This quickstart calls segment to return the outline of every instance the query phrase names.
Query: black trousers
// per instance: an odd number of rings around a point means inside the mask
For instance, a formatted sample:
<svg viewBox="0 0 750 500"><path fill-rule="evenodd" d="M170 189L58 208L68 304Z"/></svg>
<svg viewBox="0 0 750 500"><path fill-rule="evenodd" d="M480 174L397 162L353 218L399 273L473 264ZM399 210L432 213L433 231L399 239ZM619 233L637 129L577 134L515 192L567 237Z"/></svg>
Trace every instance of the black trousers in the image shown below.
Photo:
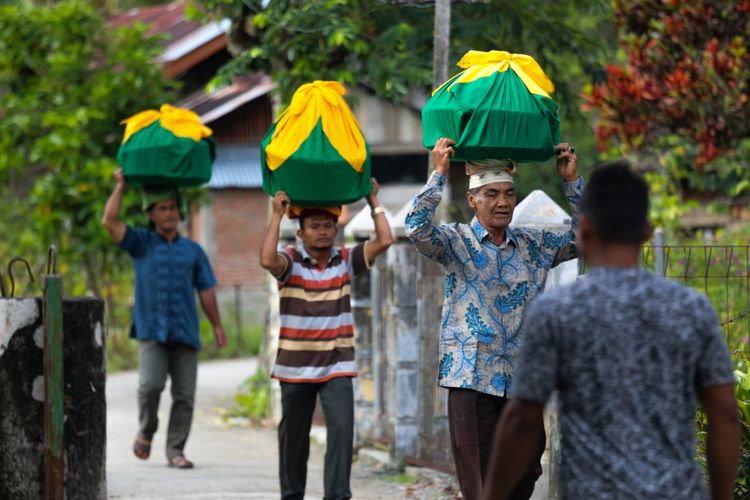
<svg viewBox="0 0 750 500"><path fill-rule="evenodd" d="M282 417L278 430L279 452L279 471L282 500L303 500L306 485L307 465L309 454L309 436L317 395L319 395L325 417L327 433L324 467L324 500L343 500L351 498L350 481L353 447L354 402L352 381L350 377L338 377L322 383L293 383L281 382Z"/></svg>
<svg viewBox="0 0 750 500"><path fill-rule="evenodd" d="M467 500L480 500L494 441L495 431L504 407L509 400L504 397L494 396L467 389L449 388L448 412L451 443L457 477L463 496ZM536 481L542 472L541 459L544 452L546 437L542 431L537 459L524 476L511 497L512 500L526 500L531 497Z"/></svg>

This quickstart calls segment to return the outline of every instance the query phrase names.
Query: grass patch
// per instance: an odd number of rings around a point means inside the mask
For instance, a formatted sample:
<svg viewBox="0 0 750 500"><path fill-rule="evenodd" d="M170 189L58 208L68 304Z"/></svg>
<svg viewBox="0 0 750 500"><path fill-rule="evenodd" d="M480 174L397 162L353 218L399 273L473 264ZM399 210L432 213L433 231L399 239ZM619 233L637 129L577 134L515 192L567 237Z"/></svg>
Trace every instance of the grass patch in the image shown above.
<svg viewBox="0 0 750 500"><path fill-rule="evenodd" d="M382 478L387 482L403 485L410 485L415 484L419 481L417 478L408 474L401 472L403 473L399 473L385 476Z"/></svg>

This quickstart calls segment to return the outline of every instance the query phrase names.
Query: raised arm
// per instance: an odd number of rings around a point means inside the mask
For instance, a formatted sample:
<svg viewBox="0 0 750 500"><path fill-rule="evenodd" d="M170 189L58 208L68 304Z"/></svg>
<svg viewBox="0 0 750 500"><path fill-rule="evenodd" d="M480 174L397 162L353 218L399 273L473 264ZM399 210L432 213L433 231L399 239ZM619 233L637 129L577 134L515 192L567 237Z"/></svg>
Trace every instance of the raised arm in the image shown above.
<svg viewBox="0 0 750 500"><path fill-rule="evenodd" d="M377 256L385 251L393 242L393 238L390 226L384 211L380 206L377 196L379 189L379 185L375 179L371 178L372 188L371 193L367 195L367 202L371 209L371 213L375 228L375 238L367 242L364 247L365 257L367 261L368 265L372 265Z"/></svg>
<svg viewBox="0 0 750 500"><path fill-rule="evenodd" d="M280 225L284 212L291 201L285 192L278 191L272 200L272 212L271 219L266 229L260 249L260 263L263 268L267 270L276 277L282 276L289 262L279 254L278 249Z"/></svg>
<svg viewBox="0 0 750 500"><path fill-rule="evenodd" d="M551 254L553 267L561 263L578 257L575 239L575 232L578 224L580 200L584 185L583 179L579 176L577 168L577 157L567 143L563 143L556 146L557 153L557 173L563 181L564 193L572 211L572 222L570 230L563 233L544 231L543 247Z"/></svg>
<svg viewBox="0 0 750 500"><path fill-rule="evenodd" d="M102 223L107 231L112 241L118 244L123 241L126 231L126 224L118 218L121 207L122 198L126 184L121 168L118 168L113 175L115 182L115 187L106 203L102 219Z"/></svg>
<svg viewBox="0 0 750 500"><path fill-rule="evenodd" d="M435 169L424 188L416 195L405 220L405 234L412 242L420 253L430 259L445 264L450 260L448 249L448 238L443 226L434 226L433 220L436 209L441 200L442 193L450 166L450 159L455 153L452 145L456 143L450 139L441 138L436 143L432 153L435 165Z"/></svg>

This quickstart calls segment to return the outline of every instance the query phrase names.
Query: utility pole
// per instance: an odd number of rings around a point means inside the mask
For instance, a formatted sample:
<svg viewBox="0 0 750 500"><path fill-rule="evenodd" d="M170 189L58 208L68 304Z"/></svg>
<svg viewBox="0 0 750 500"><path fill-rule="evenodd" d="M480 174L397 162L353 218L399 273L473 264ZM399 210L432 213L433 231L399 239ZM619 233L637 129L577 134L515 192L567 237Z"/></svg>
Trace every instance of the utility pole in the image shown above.
<svg viewBox="0 0 750 500"><path fill-rule="evenodd" d="M433 88L436 88L448 79L449 55L450 30L451 24L451 0L435 0L433 63Z"/></svg>
<svg viewBox="0 0 750 500"><path fill-rule="evenodd" d="M443 271L439 264L419 255L417 261L417 326L420 338L420 379L419 396L420 434L417 445L417 453L422 457L436 457L437 450L442 447L446 449L449 444L447 437L447 427L446 402L442 391L436 387L439 350L438 344L442 309L443 287ZM448 79L450 30L451 26L451 0L435 0L433 55L433 88L437 88ZM448 192L438 209L436 216L440 222L446 222L450 197ZM428 160L428 178L434 166L431 153ZM446 191L450 190L450 183L446 182ZM443 417L444 422L438 422L436 418Z"/></svg>
<svg viewBox="0 0 750 500"><path fill-rule="evenodd" d="M450 52L449 48L450 42L451 20L451 4L452 0L435 0L433 52L433 89L437 89L441 85L448 79L449 58ZM451 199L451 191L450 172L446 180L443 199L446 201L438 207L437 214L438 219L441 223L445 223L448 219L448 211ZM434 166L431 153L428 160L428 178Z"/></svg>

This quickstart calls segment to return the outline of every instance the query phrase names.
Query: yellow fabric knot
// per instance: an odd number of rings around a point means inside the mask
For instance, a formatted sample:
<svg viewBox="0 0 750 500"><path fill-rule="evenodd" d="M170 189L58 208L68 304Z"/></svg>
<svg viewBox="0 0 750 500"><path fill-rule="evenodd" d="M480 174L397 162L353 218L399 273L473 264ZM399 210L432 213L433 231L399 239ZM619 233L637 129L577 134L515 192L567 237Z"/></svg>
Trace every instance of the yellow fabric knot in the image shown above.
<svg viewBox="0 0 750 500"><path fill-rule="evenodd" d="M119 122L126 125L124 136L122 141L123 145L134 134L159 120L162 127L168 130L178 137L189 138L197 142L212 135L212 130L201 123L200 118L195 112L187 109L175 107L167 104L161 106L159 111L153 110L145 110Z"/></svg>
<svg viewBox="0 0 750 500"><path fill-rule="evenodd" d="M550 93L554 92L554 86L533 57L525 54L512 54L506 51L500 51L494 50L487 52L470 50L466 53L456 65L464 69L450 84L446 89L449 93L455 84L467 83L499 73L503 72L511 68L521 79L529 91L533 94L550 97ZM447 82L433 92L433 94L446 86Z"/></svg>
<svg viewBox="0 0 750 500"><path fill-rule="evenodd" d="M319 121L322 121L322 130L331 144L356 172L361 173L367 158L366 141L353 114L343 98L346 93L345 86L338 82L317 80L299 87L293 96L290 105L280 115L273 135L265 150L267 166L272 172L280 167L286 160L292 156L307 139Z"/></svg>

